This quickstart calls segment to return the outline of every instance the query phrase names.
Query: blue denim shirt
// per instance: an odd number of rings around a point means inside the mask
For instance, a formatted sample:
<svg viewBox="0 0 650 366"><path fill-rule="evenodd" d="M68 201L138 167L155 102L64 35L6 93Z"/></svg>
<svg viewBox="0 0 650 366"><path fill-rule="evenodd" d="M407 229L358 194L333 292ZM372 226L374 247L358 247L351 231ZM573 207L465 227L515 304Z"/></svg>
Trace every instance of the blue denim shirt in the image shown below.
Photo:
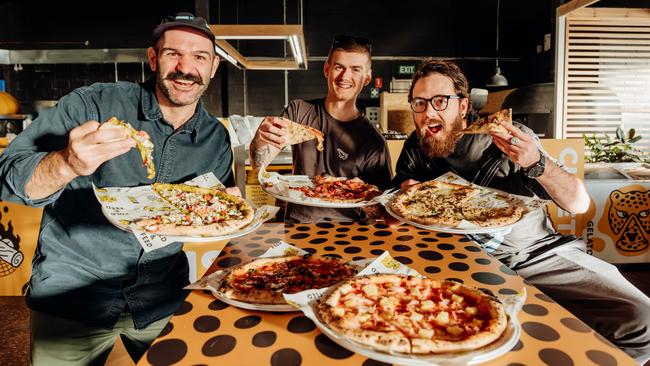
<svg viewBox="0 0 650 366"><path fill-rule="evenodd" d="M103 215L91 187L92 183L99 187L118 186L129 187L161 182L182 182L211 171L227 186L233 186L231 145L227 131L219 121L205 110L200 101L194 116L177 130L164 119L154 92L155 82L151 80L143 84L125 83L100 83L78 89L61 99L56 107L44 112L14 140L0 157L0 199L44 208L27 299L29 307L38 311L99 326L112 327L124 309L132 313L136 328L141 328L174 312L187 295L182 287L188 283L188 265L181 243L174 243L160 249L145 253L133 235L111 225ZM25 186L41 159L49 152L64 148L68 142L68 134L71 129L89 120L105 121L113 116L128 122L136 129L147 131L155 145L154 156L156 175L153 180L147 179L138 151L134 149L103 164L90 176L78 177L50 197L31 201L25 193Z"/></svg>

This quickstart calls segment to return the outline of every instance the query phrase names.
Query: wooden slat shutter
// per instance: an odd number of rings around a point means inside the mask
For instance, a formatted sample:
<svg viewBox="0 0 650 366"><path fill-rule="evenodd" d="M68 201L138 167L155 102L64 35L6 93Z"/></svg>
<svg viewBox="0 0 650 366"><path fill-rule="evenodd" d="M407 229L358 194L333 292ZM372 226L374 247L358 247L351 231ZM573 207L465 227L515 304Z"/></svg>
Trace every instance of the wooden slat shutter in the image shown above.
<svg viewBox="0 0 650 366"><path fill-rule="evenodd" d="M643 138L634 145L645 151L650 151L650 9L582 8L567 15L566 26L564 69L564 83L563 87L564 105L562 138L579 138L584 134L602 136L605 132L614 138L616 128L621 125L625 131L633 127Z"/></svg>

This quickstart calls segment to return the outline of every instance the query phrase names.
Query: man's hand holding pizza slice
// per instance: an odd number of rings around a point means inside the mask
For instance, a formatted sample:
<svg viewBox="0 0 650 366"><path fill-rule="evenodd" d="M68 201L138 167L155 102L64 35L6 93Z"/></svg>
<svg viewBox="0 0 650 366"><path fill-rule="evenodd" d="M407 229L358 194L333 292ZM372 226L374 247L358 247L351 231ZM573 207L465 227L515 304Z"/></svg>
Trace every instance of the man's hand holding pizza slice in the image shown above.
<svg viewBox="0 0 650 366"><path fill-rule="evenodd" d="M492 135L494 144L501 150L515 163L525 168L534 164L540 160L540 152L538 147L533 138L515 126L510 123L500 122L501 125L508 133L489 133Z"/></svg>
<svg viewBox="0 0 650 366"><path fill-rule="evenodd" d="M297 123L282 117L266 117L257 129L254 139L252 140L250 149L252 162L255 167L265 166L269 164L282 148L288 145L293 145L305 142L314 139L318 140L317 150L323 151L323 133L317 129Z"/></svg>

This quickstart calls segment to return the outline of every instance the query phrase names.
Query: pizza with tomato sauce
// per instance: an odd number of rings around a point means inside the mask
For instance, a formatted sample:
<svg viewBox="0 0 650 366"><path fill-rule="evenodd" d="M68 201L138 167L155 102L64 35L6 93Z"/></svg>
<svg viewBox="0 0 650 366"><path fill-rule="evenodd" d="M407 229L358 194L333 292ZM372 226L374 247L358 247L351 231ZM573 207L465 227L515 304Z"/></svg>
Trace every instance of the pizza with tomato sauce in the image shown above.
<svg viewBox="0 0 650 366"><path fill-rule="evenodd" d="M319 257L289 256L285 257L260 258L246 264L231 269L221 282L218 291L224 297L235 300L258 304L286 304L283 293L293 294L306 290L328 287L338 282L349 279L358 273L358 267L335 258Z"/></svg>
<svg viewBox="0 0 650 366"><path fill-rule="evenodd" d="M425 354L466 351L478 349L496 341L506 329L508 319L503 306L497 299L478 290L456 282L435 280L421 277L389 274L356 277L340 285L322 299L318 307L318 314L321 320L336 333L356 342L383 351L410 354Z"/></svg>
<svg viewBox="0 0 650 366"><path fill-rule="evenodd" d="M150 218L136 220L135 223L148 232L164 235L196 236L215 237L232 233L252 221L254 217L254 210L247 202L240 197L231 195L219 190L180 184L156 183L151 186L157 194L176 209L168 214L160 215Z"/></svg>
<svg viewBox="0 0 650 366"><path fill-rule="evenodd" d="M292 187L291 189L301 191L306 197L319 199L324 201L342 203L353 203L371 200L373 198L381 195L381 191L376 186L366 183L359 178L348 179L344 177L318 176L311 179L312 185L308 186Z"/></svg>

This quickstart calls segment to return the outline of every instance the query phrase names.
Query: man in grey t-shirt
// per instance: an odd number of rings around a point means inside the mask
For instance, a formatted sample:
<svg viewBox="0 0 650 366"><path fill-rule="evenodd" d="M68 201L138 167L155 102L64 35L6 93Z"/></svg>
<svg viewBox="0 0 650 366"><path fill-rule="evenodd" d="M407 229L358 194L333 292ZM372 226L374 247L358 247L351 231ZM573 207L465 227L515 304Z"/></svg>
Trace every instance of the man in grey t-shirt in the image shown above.
<svg viewBox="0 0 650 366"><path fill-rule="evenodd" d="M293 147L293 174L313 176L324 174L339 177L358 177L383 189L389 184L391 176L389 154L384 138L356 106L358 96L371 79L370 42L366 39L347 36L336 36L323 70L327 79L328 93L326 98L306 101L302 100L293 100L282 113L283 118L313 127L324 133L324 151L318 151L314 139ZM267 117L260 125L251 144L251 160L256 167L266 160L273 149L280 149L285 146L287 120L275 117ZM288 204L284 220L295 222L316 222L325 220L340 221L357 221L366 219L366 215L361 209L330 209Z"/></svg>

